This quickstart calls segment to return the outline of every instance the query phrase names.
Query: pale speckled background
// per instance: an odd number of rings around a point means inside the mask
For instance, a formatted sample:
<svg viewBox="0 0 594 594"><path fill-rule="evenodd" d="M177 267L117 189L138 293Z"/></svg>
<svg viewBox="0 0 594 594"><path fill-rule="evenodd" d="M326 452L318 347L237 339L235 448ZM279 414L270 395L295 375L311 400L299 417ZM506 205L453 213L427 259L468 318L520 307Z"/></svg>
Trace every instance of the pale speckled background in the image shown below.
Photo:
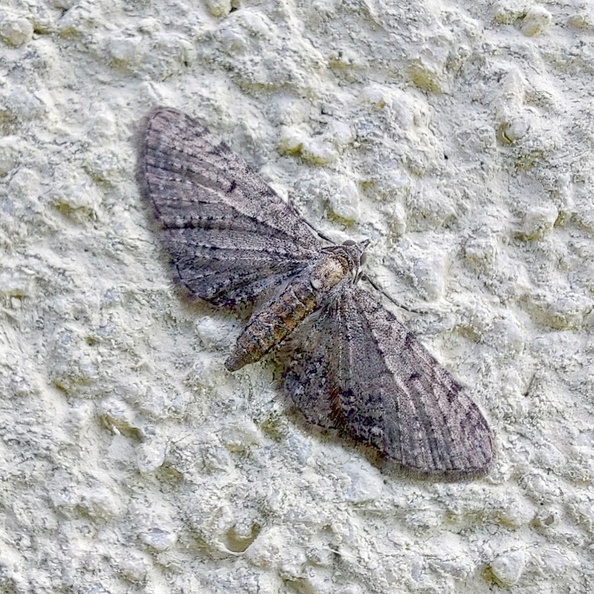
<svg viewBox="0 0 594 594"><path fill-rule="evenodd" d="M594 588L594 340L594 99L594 10L588 1L320 0L208 1L4 0L0 6L0 481L0 592L5 593L246 593L353 594L376 593L588 593ZM468 385L495 429L499 459L489 478L463 484L424 484L378 470L360 451L307 428L292 416L265 363L229 375L222 365L239 322L183 302L175 290L134 181L137 130L142 117L157 103L174 106L201 118L241 154L319 230L337 239L370 237L374 241L367 270L393 298L424 314L396 312L450 370Z"/></svg>

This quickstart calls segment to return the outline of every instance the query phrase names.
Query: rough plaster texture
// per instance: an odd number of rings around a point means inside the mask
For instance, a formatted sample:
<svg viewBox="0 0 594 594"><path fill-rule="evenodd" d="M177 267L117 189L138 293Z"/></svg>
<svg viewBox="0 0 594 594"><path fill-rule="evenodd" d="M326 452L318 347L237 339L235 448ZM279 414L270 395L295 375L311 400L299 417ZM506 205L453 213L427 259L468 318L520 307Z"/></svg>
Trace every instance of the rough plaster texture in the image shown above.
<svg viewBox="0 0 594 594"><path fill-rule="evenodd" d="M285 593L315 594L416 593L587 593L594 587L594 546L594 313L594 11L587 1L383 0L242 1L2 0L0 14L0 593ZM275 387L273 372L265 363L229 375L222 365L239 322L179 299L135 185L136 133L141 118L157 103L174 106L202 119L241 154L318 229L338 240L372 238L368 271L390 296L418 312L397 312L450 370L470 387L496 432L498 460L489 478L459 485L415 482L373 466L363 452L303 426Z"/></svg>

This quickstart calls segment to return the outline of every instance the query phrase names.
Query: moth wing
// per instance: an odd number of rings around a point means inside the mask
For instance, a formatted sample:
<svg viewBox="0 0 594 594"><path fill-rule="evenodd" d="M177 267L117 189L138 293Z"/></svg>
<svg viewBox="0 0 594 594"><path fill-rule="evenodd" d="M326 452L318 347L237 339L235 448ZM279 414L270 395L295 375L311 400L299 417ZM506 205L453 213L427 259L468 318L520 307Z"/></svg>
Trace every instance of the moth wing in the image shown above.
<svg viewBox="0 0 594 594"><path fill-rule="evenodd" d="M138 178L144 197L152 204L155 215L163 230L164 242L171 256L181 283L193 294L216 305L233 306L250 301L304 267L319 251L321 244L294 208L285 202L238 156L198 121L174 109L158 106L147 118L143 132Z"/></svg>
<svg viewBox="0 0 594 594"><path fill-rule="evenodd" d="M292 342L293 354L284 371L284 387L308 420L322 426L335 429L360 443L373 447L403 470L416 476L454 480L483 475L488 471L493 457L492 435L485 418L465 390L400 322L368 293L353 285L347 285L330 300L306 334L296 336Z"/></svg>

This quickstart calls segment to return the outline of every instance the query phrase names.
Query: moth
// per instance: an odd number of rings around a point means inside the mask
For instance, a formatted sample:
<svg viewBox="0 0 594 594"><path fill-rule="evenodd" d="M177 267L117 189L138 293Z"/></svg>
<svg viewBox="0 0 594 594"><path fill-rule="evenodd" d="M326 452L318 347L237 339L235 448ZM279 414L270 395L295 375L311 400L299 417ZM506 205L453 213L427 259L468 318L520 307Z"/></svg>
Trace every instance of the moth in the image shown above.
<svg viewBox="0 0 594 594"><path fill-rule="evenodd" d="M488 423L465 389L378 300L362 288L360 271L368 241L332 245L315 235L293 206L281 199L242 159L198 121L174 109L160 106L151 111L143 126L137 179L144 197L150 204L161 229L162 241L171 258L179 282L195 297L225 309L251 308L251 314L224 366L233 372L272 353L281 361L281 385L308 421L372 448L397 468L416 477L455 480L486 475L493 460L493 438Z"/></svg>

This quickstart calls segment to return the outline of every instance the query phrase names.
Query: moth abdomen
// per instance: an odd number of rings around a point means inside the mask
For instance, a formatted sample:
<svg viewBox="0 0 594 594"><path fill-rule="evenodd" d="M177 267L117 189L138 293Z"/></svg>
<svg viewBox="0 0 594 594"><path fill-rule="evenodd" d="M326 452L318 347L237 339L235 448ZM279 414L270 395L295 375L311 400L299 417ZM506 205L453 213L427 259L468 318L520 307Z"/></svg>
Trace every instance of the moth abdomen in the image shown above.
<svg viewBox="0 0 594 594"><path fill-rule="evenodd" d="M342 254L329 251L322 255L316 262L290 281L279 294L254 312L240 336L233 351L225 364L230 371L235 371L247 364L256 362L273 349L293 332L303 321L319 307L325 297L350 271L349 263Z"/></svg>

